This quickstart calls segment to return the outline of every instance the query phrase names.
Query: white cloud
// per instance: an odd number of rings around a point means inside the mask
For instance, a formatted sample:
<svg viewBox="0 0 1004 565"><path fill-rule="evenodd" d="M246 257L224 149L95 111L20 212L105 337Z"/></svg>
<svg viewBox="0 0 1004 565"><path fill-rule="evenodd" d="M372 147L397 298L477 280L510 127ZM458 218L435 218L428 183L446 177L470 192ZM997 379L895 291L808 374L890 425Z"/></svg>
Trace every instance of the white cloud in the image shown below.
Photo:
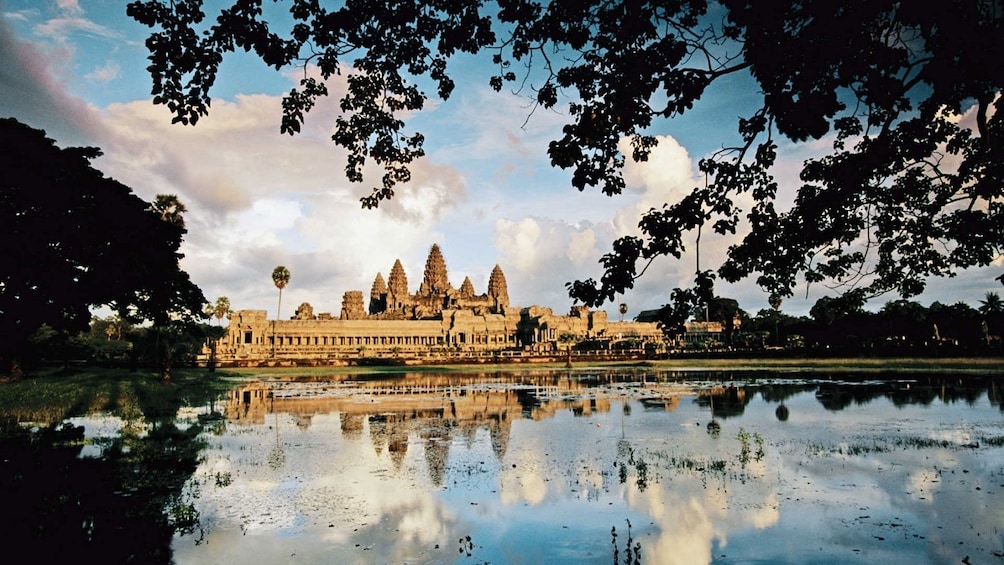
<svg viewBox="0 0 1004 565"><path fill-rule="evenodd" d="M120 76L121 68L115 61L108 61L103 65L94 69L93 71L85 75L85 78L96 83L107 83L118 78Z"/></svg>
<svg viewBox="0 0 1004 565"><path fill-rule="evenodd" d="M60 11L70 15L82 15L84 11L79 4L79 0L57 0L56 2Z"/></svg>
<svg viewBox="0 0 1004 565"><path fill-rule="evenodd" d="M82 17L62 17L48 20L43 23L36 25L34 29L35 33L45 38L61 43L65 43L69 41L70 36L76 33L82 33L98 37L112 39L124 39L123 35L115 30L101 25Z"/></svg>

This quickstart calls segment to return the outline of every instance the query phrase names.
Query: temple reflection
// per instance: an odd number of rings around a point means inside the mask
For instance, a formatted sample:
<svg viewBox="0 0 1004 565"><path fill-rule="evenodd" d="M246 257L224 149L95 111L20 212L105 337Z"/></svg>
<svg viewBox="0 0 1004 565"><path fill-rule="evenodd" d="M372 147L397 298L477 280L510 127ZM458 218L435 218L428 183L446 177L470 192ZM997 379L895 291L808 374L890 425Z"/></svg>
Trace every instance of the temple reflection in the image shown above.
<svg viewBox="0 0 1004 565"><path fill-rule="evenodd" d="M707 375L700 381L682 379L678 374L646 375L611 373L575 374L557 370L522 373L412 373L270 378L232 390L222 405L227 422L240 425L261 425L269 414L288 414L302 431L309 429L315 415L337 414L342 437L369 440L377 457L386 452L396 472L401 470L410 446L421 443L420 452L433 485L442 486L453 442L470 447L481 430L486 431L494 454L499 462L506 456L513 422L520 420L546 420L566 411L579 418L610 411L613 399L631 399L647 410L675 411L684 397L710 412L713 425L718 426L716 419L740 417L758 393L765 401L780 402L776 412L777 421L786 421L790 415L783 399L808 391L828 411L837 411L885 396L895 405L928 404L934 401L973 403L984 393L993 405L1000 405L1000 394L995 381L972 377L917 378L909 381L828 381L787 383L745 383L738 386L723 379L729 375ZM624 402L625 413L630 413L630 405Z"/></svg>
<svg viewBox="0 0 1004 565"><path fill-rule="evenodd" d="M478 430L486 430L495 456L500 460L505 456L513 421L521 419L539 420L553 418L558 412L567 411L581 417L610 411L611 398L595 396L596 378L572 378L562 372L529 375L462 376L443 374L405 374L383 378L338 377L281 379L256 382L231 391L225 400L223 408L226 419L233 424L262 425L267 414L290 414L301 429L308 429L314 415L338 413L341 434L347 438L368 437L377 456L387 451L396 471L400 469L412 442L421 442L430 478L438 487L443 479L451 445L455 440L469 446L474 443ZM679 404L679 397L653 388L646 405L672 410ZM614 384L622 379L606 375L602 379Z"/></svg>

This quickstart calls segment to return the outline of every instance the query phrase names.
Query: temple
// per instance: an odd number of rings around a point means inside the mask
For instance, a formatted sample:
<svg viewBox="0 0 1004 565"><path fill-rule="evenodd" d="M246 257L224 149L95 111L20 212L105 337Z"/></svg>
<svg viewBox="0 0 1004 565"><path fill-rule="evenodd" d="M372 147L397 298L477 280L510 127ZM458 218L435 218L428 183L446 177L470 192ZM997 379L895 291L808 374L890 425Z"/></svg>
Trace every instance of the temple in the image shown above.
<svg viewBox="0 0 1004 565"><path fill-rule="evenodd" d="M354 290L343 293L340 314L336 317L328 313L315 314L310 304L302 303L289 320L269 320L265 310L239 310L232 313L227 334L217 345L216 358L222 364L252 365L270 361L303 364L338 364L361 358L483 357L493 358L563 352L573 343L603 350L652 347L663 342L662 332L654 322L609 321L605 311L592 311L584 307L573 307L568 315L555 315L551 309L537 306L515 307L510 304L505 276L498 264L492 270L484 293L478 294L468 276L457 289L450 283L446 263L438 244L431 246L422 279L415 294L410 293L408 279L400 260L395 261L386 280L381 272L375 276L366 304L363 291Z"/></svg>

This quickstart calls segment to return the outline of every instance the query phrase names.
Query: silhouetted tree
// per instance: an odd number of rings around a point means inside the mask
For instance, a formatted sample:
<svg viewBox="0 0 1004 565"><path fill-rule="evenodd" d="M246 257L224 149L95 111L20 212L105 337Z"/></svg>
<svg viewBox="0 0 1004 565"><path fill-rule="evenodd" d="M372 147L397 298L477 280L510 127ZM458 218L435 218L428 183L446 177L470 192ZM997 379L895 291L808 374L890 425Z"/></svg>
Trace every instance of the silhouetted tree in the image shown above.
<svg viewBox="0 0 1004 565"><path fill-rule="evenodd" d="M987 292L985 295L985 299L980 301L979 311L984 314L1004 313L1004 306L998 293L994 292Z"/></svg>
<svg viewBox="0 0 1004 565"><path fill-rule="evenodd" d="M738 117L736 134L698 164L707 181L675 203L651 209L641 220L642 237L624 236L602 260L604 276L568 284L571 297L587 305L599 305L631 287L648 262L659 256L682 256L683 234L707 223L718 233L749 232L718 271L729 282L755 274L761 287L787 297L800 275L809 283L829 279L875 296L890 290L907 297L921 293L928 277L949 275L959 268L990 264L1004 246L1002 208L994 204L1004 193L1003 74L987 54L1004 52L1003 11L997 2L925 3L875 0L850 7L828 0L773 2L682 0L676 2L588 0L544 3L504 0L480 2L347 0L331 5L308 1L288 2L292 28L269 22L257 2L232 0L207 19L200 0L134 0L126 13L152 30L147 42L154 103L167 105L177 123L194 124L210 110L210 91L224 56L241 48L279 71L314 65L320 77L308 72L284 99L281 132L295 134L317 99L329 93L324 81L337 74L349 75L331 139L349 152L345 175L360 182L368 160L384 168L383 176L361 203L370 208L393 196L396 184L411 180L409 165L424 154L424 135L407 130L406 118L425 106L429 85L443 101L452 94L451 57L461 53L489 53L495 70L486 82L496 91L510 85L531 98L532 108L561 108L569 121L547 148L552 165L571 170L571 184L580 190L593 186L612 196L624 189L622 140L629 140L632 160L646 161L656 143L657 121L681 116L719 89L731 89L736 79L750 81L751 106ZM804 160L793 204L776 202L780 187L773 170L780 151L826 138L830 154ZM975 130L963 126L959 117L973 109ZM737 195L752 195L751 209L739 209Z"/></svg>
<svg viewBox="0 0 1004 565"><path fill-rule="evenodd" d="M91 306L108 305L131 322L146 320L164 324L172 317L198 317L205 298L180 267L178 250L185 232L183 225L163 220L151 205L133 194L129 187L108 178L89 164L102 153L96 148L60 148L40 130L33 129L13 119L1 119L0 124L0 255L4 258L0 267L0 358L11 372L17 375L28 337L44 325L72 336L88 328Z"/></svg>

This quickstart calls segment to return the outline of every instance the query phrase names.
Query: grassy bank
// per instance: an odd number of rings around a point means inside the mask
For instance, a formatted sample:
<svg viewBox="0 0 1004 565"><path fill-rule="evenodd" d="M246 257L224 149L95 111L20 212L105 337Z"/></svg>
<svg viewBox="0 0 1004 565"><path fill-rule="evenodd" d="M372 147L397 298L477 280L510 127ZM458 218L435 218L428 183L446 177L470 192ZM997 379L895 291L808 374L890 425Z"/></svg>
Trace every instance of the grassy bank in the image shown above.
<svg viewBox="0 0 1004 565"><path fill-rule="evenodd" d="M148 418L174 415L179 406L203 403L220 391L227 390L233 385L232 378L236 375L191 369L173 371L171 381L164 383L155 372L136 371L117 369L84 368L86 369L42 371L17 380L0 382L0 415L20 421L30 421L40 423L57 422L67 418L99 411L118 415L127 418L141 415Z"/></svg>

